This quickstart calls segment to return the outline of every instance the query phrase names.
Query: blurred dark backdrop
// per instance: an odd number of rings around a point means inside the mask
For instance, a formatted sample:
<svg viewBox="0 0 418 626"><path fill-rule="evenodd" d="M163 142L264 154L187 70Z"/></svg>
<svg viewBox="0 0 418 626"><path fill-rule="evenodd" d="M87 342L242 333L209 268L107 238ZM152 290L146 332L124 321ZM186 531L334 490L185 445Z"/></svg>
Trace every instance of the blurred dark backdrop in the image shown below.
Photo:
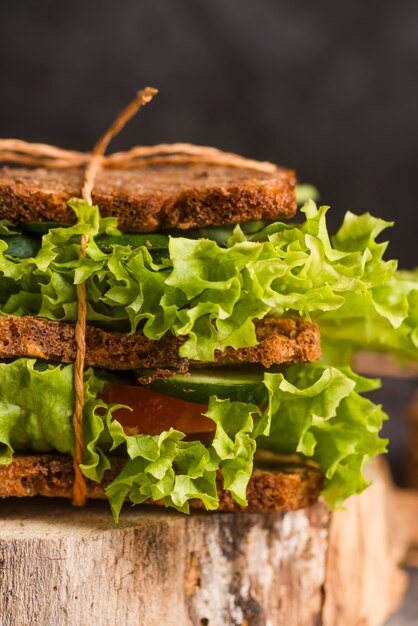
<svg viewBox="0 0 418 626"><path fill-rule="evenodd" d="M323 202L333 205L332 222L336 228L345 209L371 212L398 223L391 233L391 252L405 268L417 265L418 208L416 199L418 155L418 5L417 0L352 2L273 0L73 0L66 2L54 0L0 0L0 73L1 77L0 136L54 143L69 148L88 149L139 87L149 84L162 90L157 99L134 120L112 147L119 150L140 143L184 141L213 145L252 157L271 160L297 168L300 180L312 182L320 189Z"/></svg>

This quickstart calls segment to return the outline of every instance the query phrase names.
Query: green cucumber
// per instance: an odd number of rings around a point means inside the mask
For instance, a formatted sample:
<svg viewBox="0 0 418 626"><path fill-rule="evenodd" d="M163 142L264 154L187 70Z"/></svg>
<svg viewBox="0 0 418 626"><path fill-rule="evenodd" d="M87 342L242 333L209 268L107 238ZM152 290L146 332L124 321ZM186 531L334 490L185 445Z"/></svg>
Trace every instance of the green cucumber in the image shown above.
<svg viewBox="0 0 418 626"><path fill-rule="evenodd" d="M144 386L165 395L195 403L207 404L211 396L215 395L221 399L228 399L260 405L268 402L268 392L263 382L264 371L256 366L249 366L248 368L244 367L201 368L192 370L188 375L176 374L170 378L158 378ZM153 375L156 370L135 370L134 375L139 378Z"/></svg>
<svg viewBox="0 0 418 626"><path fill-rule="evenodd" d="M210 226L198 228L194 228L185 230L177 229L171 232L174 237L185 237L191 239L198 239L202 238L214 241L220 245L225 245L232 234L235 227L235 225L227 225L223 226ZM265 222L260 221L250 222L239 224L244 233L248 235L259 231L265 226Z"/></svg>
<svg viewBox="0 0 418 626"><path fill-rule="evenodd" d="M20 234L18 235L1 235L0 239L7 243L8 247L4 254L11 257L24 259L34 257L36 256L41 247L41 242L40 238L30 236L28 235Z"/></svg>
<svg viewBox="0 0 418 626"><path fill-rule="evenodd" d="M212 226L208 227L197 228L183 231L178 230L175 232L175 236L184 237L192 239L200 239L202 238L211 240L221 245L225 245L232 233L233 227L231 226Z"/></svg>
<svg viewBox="0 0 418 626"><path fill-rule="evenodd" d="M102 251L107 253L111 252L114 245L130 246L132 248L136 248L142 246L146 246L150 252L158 252L168 250L169 238L167 235L150 233L141 234L137 233L127 233L119 236L105 235L105 234L97 236L95 239L97 245Z"/></svg>
<svg viewBox="0 0 418 626"><path fill-rule="evenodd" d="M48 221L43 222L30 222L19 224L23 229L29 232L37 234L44 234L48 233L50 229L56 228L67 227L70 225L66 224L62 224L54 222Z"/></svg>

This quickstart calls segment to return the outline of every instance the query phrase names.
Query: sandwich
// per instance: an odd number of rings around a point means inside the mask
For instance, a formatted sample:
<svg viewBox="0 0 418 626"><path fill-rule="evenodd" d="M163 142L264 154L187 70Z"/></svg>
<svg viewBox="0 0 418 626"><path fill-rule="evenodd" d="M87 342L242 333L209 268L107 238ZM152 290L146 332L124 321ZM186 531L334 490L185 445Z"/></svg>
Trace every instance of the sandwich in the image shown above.
<svg viewBox="0 0 418 626"><path fill-rule="evenodd" d="M105 168L97 174L90 204L81 198L84 168L3 167L0 172L0 496L73 497L76 434L73 421L76 398L74 375L77 354L78 285L84 284L86 297L85 365L83 370L82 457L79 464L89 498L108 498L116 520L126 500L134 504L162 504L186 513L193 507L215 510L288 510L309 506L322 495L330 507L341 507L345 499L368 487L362 469L371 458L386 451L387 441L379 435L386 414L365 395L380 385L353 372L349 364L352 352L348 333L363 319L361 337L366 347L368 321L378 321L392 338L398 335L411 352L417 348L417 338L408 326L408 294L397 286L396 262L382 259L387 244L375 242L386 223L369 215L347 214L334 238L327 233L326 208L309 200L301 207L302 221L292 222L298 204L295 172L279 166L262 171L251 161L231 165L200 159L149 160L132 169ZM84 253L80 254L80 237L89 237Z"/></svg>

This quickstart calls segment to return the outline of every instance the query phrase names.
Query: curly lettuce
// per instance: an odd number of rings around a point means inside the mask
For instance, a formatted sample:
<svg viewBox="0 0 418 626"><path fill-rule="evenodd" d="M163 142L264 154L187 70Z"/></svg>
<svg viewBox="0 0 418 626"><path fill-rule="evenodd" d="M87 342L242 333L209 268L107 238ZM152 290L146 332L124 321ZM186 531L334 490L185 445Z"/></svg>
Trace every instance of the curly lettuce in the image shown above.
<svg viewBox="0 0 418 626"><path fill-rule="evenodd" d="M418 270L413 271L396 271L386 284L371 290L371 294L365 294L360 303L356 294L347 294L345 306L332 315L320 314L317 319L321 332L323 353L328 362L335 364L351 363L354 353L365 350L390 353L402 360L418 361ZM386 309L394 306L400 317L392 321L387 316L380 313L379 307Z"/></svg>
<svg viewBox="0 0 418 626"><path fill-rule="evenodd" d="M1 219L0 222L0 235L3 235L8 236L13 235L20 234L20 229L16 228L10 221L5 219Z"/></svg>
<svg viewBox="0 0 418 626"><path fill-rule="evenodd" d="M302 458L314 461L318 464L327 479L323 494L330 507L340 507L345 499L364 490L368 485L363 475L363 468L371 458L386 451L387 442L378 436L386 416L381 407L359 394L377 389L380 385L379 381L367 379L353 373L349 367L339 369L318 364L291 366L284 374L265 374L265 382L270 397L268 410L271 423L270 436L261 438L260 445L280 454L299 454Z"/></svg>
<svg viewBox="0 0 418 626"><path fill-rule="evenodd" d="M255 437L269 432L269 421L267 415L262 416L259 408L251 404L219 399L214 395L210 400L206 415L216 423L216 430L212 445L206 446L199 441L183 441L185 434L172 429L157 436L145 435L126 435L121 424L115 421L108 424L113 443L112 451L122 445L129 458L120 474L106 489L114 516L118 518L123 503L127 497L136 505L148 499L163 501L166 506L170 506L188 514L190 499L200 499L208 510L216 509L219 504L216 486L216 477L218 470L222 476L224 488L228 490L235 501L242 505L247 505L246 490L253 468L253 459L256 448Z"/></svg>
<svg viewBox="0 0 418 626"><path fill-rule="evenodd" d="M73 365L53 365L37 362L33 359L19 358L10 363L4 362L0 363L0 464L10 464L15 453L44 453L55 451L65 454L73 454L74 444L74 434L72 420L74 405ZM95 475L101 479L105 470L111 467L104 451L110 446L110 439L104 428L104 420L111 416L116 407L109 407L96 397L103 391L105 384L90 368L84 374L85 401L83 412L83 426L86 445L84 460L85 468L94 467Z"/></svg>

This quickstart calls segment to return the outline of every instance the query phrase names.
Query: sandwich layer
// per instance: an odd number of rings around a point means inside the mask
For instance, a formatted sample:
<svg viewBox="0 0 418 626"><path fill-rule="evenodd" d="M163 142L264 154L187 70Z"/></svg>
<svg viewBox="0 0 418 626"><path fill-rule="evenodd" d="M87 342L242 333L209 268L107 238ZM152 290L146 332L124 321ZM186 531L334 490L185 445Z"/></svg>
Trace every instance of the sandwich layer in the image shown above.
<svg viewBox="0 0 418 626"><path fill-rule="evenodd" d="M324 482L323 476L319 470L309 465L290 464L276 467L271 471L260 469L254 470L249 482L247 490L248 507L243 507L234 501L228 491L223 490L220 477L217 482L219 501L219 510L230 511L287 511L310 506L317 501ZM0 497L18 497L41 496L71 498L74 475L72 458L67 455L36 455L34 456L15 456L11 464L0 466ZM123 459L114 459L112 469L106 472L104 481L100 484L87 480L89 498L96 499L105 498L105 489L121 470L124 463ZM193 500L190 505L195 508L204 508L201 501ZM146 502L152 504L157 502Z"/></svg>
<svg viewBox="0 0 418 626"><path fill-rule="evenodd" d="M310 323L298 317L281 319L268 318L256 321L256 332L259 343L252 347L237 349L230 348L215 351L215 362L220 364L241 362L250 363L260 363L267 368L274 364L304 362L313 362L321 357L319 328L315 323ZM113 370L127 370L141 368L173 367L181 369L186 365L185 359L179 356L179 350L185 339L168 332L158 341L149 340L141 331L131 335L105 331L92 326L86 326L86 365ZM74 362L76 355L75 328L73 324L54 321L39 317L25 316L0 317L0 358L30 357L65 363Z"/></svg>
<svg viewBox="0 0 418 626"><path fill-rule="evenodd" d="M98 173L92 196L93 203L99 205L101 216L118 216L118 227L125 231L151 232L163 229L202 227L260 220L286 219L293 217L296 211L295 185L296 179L294 171L279 167L272 175L244 169L202 164L167 165L149 165L133 170L120 170L108 169ZM67 205L69 197L80 197L84 178L84 169L45 169L5 168L0 169L0 219L6 219L14 223L48 221L71 224L75 221L74 211Z"/></svg>

